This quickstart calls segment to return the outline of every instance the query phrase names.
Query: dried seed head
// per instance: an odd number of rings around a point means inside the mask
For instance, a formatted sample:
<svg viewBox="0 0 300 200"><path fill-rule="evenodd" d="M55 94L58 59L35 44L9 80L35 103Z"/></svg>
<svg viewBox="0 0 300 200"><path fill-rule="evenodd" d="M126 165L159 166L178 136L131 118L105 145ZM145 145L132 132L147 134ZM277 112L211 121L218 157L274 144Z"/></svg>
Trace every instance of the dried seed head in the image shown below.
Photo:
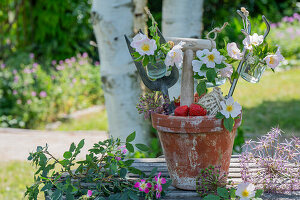
<svg viewBox="0 0 300 200"><path fill-rule="evenodd" d="M171 47L172 48L173 48L175 44L174 43L173 41L168 41L168 43Z"/></svg>
<svg viewBox="0 0 300 200"><path fill-rule="evenodd" d="M245 7L241 7L241 10L246 17L250 16L249 15L249 12L247 11Z"/></svg>

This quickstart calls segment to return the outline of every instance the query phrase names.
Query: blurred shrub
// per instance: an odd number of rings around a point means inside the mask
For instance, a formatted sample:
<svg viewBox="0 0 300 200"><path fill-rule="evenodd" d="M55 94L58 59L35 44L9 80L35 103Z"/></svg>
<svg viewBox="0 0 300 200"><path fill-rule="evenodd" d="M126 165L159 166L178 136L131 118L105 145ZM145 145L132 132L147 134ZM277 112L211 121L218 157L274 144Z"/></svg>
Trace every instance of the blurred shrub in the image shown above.
<svg viewBox="0 0 300 200"><path fill-rule="evenodd" d="M271 26L272 28L270 34L269 40L274 44L278 44L282 53L284 57L289 57L293 59L300 59L300 16L298 13L294 13L293 16L287 16L283 17L281 21L277 23L272 23Z"/></svg>
<svg viewBox="0 0 300 200"><path fill-rule="evenodd" d="M60 114L67 113L96 104L103 103L103 94L101 89L101 83L99 77L99 68L94 66L89 63L87 53L82 55L78 54L76 58L74 57L58 62L52 60L52 66L45 70L39 64L34 62L34 54L31 55L31 64L27 65L21 65L18 69L1 64L0 77L0 117L0 126L5 127L20 127L33 128L37 126L42 122L48 122L56 120Z"/></svg>
<svg viewBox="0 0 300 200"><path fill-rule="evenodd" d="M0 60L6 60L10 59L14 61L16 56L18 57L17 61L22 60L22 64L28 60L22 56L22 52L34 52L40 63L44 63L53 59L64 59L72 56L79 52L87 52L94 60L98 60L97 50L89 44L91 40L95 41L90 18L91 0L53 0L49 1L41 0L1 0L0 7Z"/></svg>

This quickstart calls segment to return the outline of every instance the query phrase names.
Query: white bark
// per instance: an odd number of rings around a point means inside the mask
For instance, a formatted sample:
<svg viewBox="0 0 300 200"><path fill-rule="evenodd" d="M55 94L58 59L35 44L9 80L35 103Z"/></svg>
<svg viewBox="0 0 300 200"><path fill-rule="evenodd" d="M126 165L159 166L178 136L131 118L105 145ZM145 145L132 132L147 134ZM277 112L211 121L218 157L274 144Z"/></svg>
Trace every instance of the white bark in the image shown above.
<svg viewBox="0 0 300 200"><path fill-rule="evenodd" d="M202 26L203 0L163 0L162 17L162 32L165 37L173 37L194 38L200 38L201 36ZM169 90L170 98L176 97L176 98L180 95L180 91L181 79Z"/></svg>
<svg viewBox="0 0 300 200"><path fill-rule="evenodd" d="M136 143L147 143L149 140L149 123L143 119L143 116L138 114L136 107L141 91L139 83L139 79L135 67L128 51L124 37L124 33L130 37L133 33L133 5L131 0L94 0L92 8L93 24L94 32L96 36L101 63L100 73L105 97L105 105L107 110L110 136L119 137L123 141L131 132L136 131Z"/></svg>
<svg viewBox="0 0 300 200"><path fill-rule="evenodd" d="M139 30L140 28L146 35L147 33L147 25L146 23L147 17L145 13L144 9L147 5L147 0L133 0L134 8L134 31L136 34Z"/></svg>

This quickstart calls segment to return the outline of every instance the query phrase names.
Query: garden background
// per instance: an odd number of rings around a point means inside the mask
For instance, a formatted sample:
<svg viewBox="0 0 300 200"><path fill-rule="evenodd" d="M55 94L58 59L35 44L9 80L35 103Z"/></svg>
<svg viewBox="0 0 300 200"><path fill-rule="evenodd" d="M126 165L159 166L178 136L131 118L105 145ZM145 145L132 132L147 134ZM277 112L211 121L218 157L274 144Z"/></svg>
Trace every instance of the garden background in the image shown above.
<svg viewBox="0 0 300 200"><path fill-rule="evenodd" d="M49 1L35 0L3 0L0 4L0 121L1 133L11 128L46 130L40 134L51 134L58 138L67 133L54 131L73 131L67 135L71 141L77 137L91 136L91 141L96 139L95 134L105 133L89 131L108 131L107 113L104 106L104 94L100 77L101 60L99 59L96 41L93 31L91 16L92 0L53 0ZM257 84L251 84L241 79L236 89L235 98L243 107L243 123L238 132L236 147L237 153L245 138L266 133L271 127L278 126L285 132L286 138L293 134L300 137L300 67L300 3L295 0L282 1L270 0L244 1L224 1L212 0L203 2L203 27L202 36L215 27L220 26L227 20L230 24L217 38L217 47L222 47L226 41L243 41L241 32L242 24L238 16L234 14L236 9L242 6L246 7L252 16L253 32L264 33L265 27L261 20L262 12L272 23L272 28L268 39L271 43L280 45L282 54L287 59L274 73L270 70L266 71L261 81ZM26 185L31 185L33 174L33 168L28 162L22 161L0 160L0 199L21 199ZM152 0L147 3L153 15L161 28L162 12L162 0ZM161 154L161 149L153 128L150 144L153 151L149 155L135 154L136 157L155 157ZM11 129L7 132L15 131L15 139L19 133L31 138L30 131L23 132L18 129ZM5 132L1 138L3 144L8 136ZM87 130L86 134L73 132L78 130ZM229 89L228 83L221 87ZM64 143L66 138L62 137L60 142ZM91 108L82 112L74 112ZM21 153L16 150L15 154ZM136 109L131 111L137 113Z"/></svg>

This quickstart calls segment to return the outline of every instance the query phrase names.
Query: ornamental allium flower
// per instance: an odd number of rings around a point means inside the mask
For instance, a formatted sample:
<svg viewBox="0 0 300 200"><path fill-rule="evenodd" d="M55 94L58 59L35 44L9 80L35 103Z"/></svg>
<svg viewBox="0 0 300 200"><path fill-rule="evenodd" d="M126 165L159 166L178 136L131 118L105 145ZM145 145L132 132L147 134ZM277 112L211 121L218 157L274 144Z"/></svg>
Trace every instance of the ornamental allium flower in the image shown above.
<svg viewBox="0 0 300 200"><path fill-rule="evenodd" d="M122 160L121 159L121 157L117 156L114 158L118 161Z"/></svg>
<svg viewBox="0 0 300 200"><path fill-rule="evenodd" d="M56 60L52 60L51 64L54 65L58 64L57 63L57 61Z"/></svg>
<svg viewBox="0 0 300 200"><path fill-rule="evenodd" d="M143 40L144 39L148 37L144 34L140 33L139 33L133 37L133 41L131 42L130 46L136 49L138 46L137 44Z"/></svg>
<svg viewBox="0 0 300 200"><path fill-rule="evenodd" d="M27 99L27 103L29 106L32 102L33 101L29 99L28 101Z"/></svg>
<svg viewBox="0 0 300 200"><path fill-rule="evenodd" d="M33 68L37 68L38 64L39 63L33 63Z"/></svg>
<svg viewBox="0 0 300 200"><path fill-rule="evenodd" d="M3 63L1 65L1 69L4 69L6 65Z"/></svg>
<svg viewBox="0 0 300 200"><path fill-rule="evenodd" d="M222 78L223 77L230 78L233 72L233 70L232 65L224 62L224 63L226 66L226 67L219 70L219 72Z"/></svg>
<svg viewBox="0 0 300 200"><path fill-rule="evenodd" d="M234 59L241 60L243 56L240 50L239 48L238 50L237 44L234 42L230 43L228 43L227 46L227 51L229 56Z"/></svg>
<svg viewBox="0 0 300 200"><path fill-rule="evenodd" d="M139 189L140 191L144 191L145 193L149 193L150 190L148 190L152 188L152 184L148 182L147 184L146 181L143 179L141 179L140 182L136 182L134 186L135 187Z"/></svg>
<svg viewBox="0 0 300 200"><path fill-rule="evenodd" d="M43 98L47 96L47 93L45 91L41 91L39 95L39 96Z"/></svg>
<svg viewBox="0 0 300 200"><path fill-rule="evenodd" d="M13 90L13 95L17 95L19 93L15 90Z"/></svg>
<svg viewBox="0 0 300 200"><path fill-rule="evenodd" d="M31 96L35 97L36 96L36 92L34 91L32 91L31 94Z"/></svg>
<svg viewBox="0 0 300 200"><path fill-rule="evenodd" d="M88 190L87 193L87 197L91 197L93 192L90 190Z"/></svg>
<svg viewBox="0 0 300 200"><path fill-rule="evenodd" d="M287 193L296 190L300 190L300 138L294 137L289 140L286 139L280 143L281 131L279 128L272 128L270 132L258 139L258 141L247 141L243 147L243 152L240 157L241 174L244 181L253 183L257 188L262 189L266 192L271 193ZM249 168L254 163L259 170L253 170Z"/></svg>
<svg viewBox="0 0 300 200"><path fill-rule="evenodd" d="M201 57L200 61L202 61L204 65L205 63L208 68L214 68L215 66L215 64L221 64L221 63L224 59L224 58L217 49L213 49L211 52L207 49L204 49L201 53L205 54L203 55L205 56Z"/></svg>
<svg viewBox="0 0 300 200"><path fill-rule="evenodd" d="M255 186L253 184L246 182L245 183L241 183L237 186L236 195L240 197L240 200L249 200L255 196Z"/></svg>
<svg viewBox="0 0 300 200"><path fill-rule="evenodd" d="M241 112L242 107L241 106L238 102L234 102L234 101L233 97L229 97L229 98L224 101L223 101L220 103L222 108L223 109L219 111L226 117L224 118L229 118L231 116L233 118L237 117Z"/></svg>
<svg viewBox="0 0 300 200"><path fill-rule="evenodd" d="M147 37L143 38L143 39L139 41L134 43L135 49L139 54L143 56L144 55L154 55L154 52L157 48L156 41L152 39L150 39Z"/></svg>
<svg viewBox="0 0 300 200"><path fill-rule="evenodd" d="M275 54L266 56L264 59L264 62L265 60L267 64L270 68L275 69L284 58L281 53L279 48L278 48Z"/></svg>
<svg viewBox="0 0 300 200"><path fill-rule="evenodd" d="M30 59L33 59L35 55L33 54L35 53L30 53L29 55Z"/></svg>
<svg viewBox="0 0 300 200"><path fill-rule="evenodd" d="M88 53L86 52L85 51L82 55L83 58L87 58L88 57Z"/></svg>
<svg viewBox="0 0 300 200"><path fill-rule="evenodd" d="M167 67L169 66L173 66L175 64L180 69L183 62L183 57L182 46L186 43L181 41L181 42L173 47L167 54L164 62Z"/></svg>

